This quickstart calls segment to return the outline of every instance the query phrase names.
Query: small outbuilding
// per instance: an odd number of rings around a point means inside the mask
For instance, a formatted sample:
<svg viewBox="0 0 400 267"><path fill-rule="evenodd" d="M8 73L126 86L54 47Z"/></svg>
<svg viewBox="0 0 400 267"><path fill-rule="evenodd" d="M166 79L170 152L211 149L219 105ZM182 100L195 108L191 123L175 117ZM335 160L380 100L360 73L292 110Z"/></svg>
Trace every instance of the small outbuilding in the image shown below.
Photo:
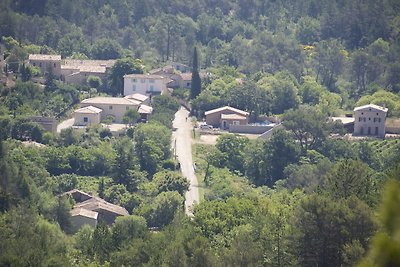
<svg viewBox="0 0 400 267"><path fill-rule="evenodd" d="M101 117L102 109L94 107L95 106L86 106L74 111L74 125L81 126L89 126L95 124L99 124L101 120Z"/></svg>
<svg viewBox="0 0 400 267"><path fill-rule="evenodd" d="M207 124L217 128L225 129L229 129L229 125L247 125L249 121L249 113L229 106L225 106L223 107L211 110L205 112L206 120Z"/></svg>
<svg viewBox="0 0 400 267"><path fill-rule="evenodd" d="M97 224L98 212L85 209L81 208L75 208L70 212L71 218L71 224L72 228L71 229L74 233L79 231L84 225L88 225L94 228L95 226L96 228Z"/></svg>

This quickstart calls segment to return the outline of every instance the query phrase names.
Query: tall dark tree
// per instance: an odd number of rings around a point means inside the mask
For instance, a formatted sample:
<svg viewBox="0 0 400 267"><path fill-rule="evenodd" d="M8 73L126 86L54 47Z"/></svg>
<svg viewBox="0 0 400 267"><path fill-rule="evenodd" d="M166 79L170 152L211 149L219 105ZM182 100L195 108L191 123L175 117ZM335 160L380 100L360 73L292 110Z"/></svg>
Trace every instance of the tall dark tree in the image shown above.
<svg viewBox="0 0 400 267"><path fill-rule="evenodd" d="M193 59L192 76L191 85L190 98L193 99L197 97L200 94L201 90L201 79L199 74L198 65L198 56L197 49L195 46L194 50Z"/></svg>

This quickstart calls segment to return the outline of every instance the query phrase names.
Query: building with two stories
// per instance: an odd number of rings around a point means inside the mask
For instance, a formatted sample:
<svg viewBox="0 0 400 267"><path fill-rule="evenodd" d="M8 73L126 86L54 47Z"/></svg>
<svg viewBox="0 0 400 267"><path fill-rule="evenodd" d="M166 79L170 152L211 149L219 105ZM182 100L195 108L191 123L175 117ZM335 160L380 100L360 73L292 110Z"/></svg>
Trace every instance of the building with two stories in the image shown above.
<svg viewBox="0 0 400 267"><path fill-rule="evenodd" d="M137 93L149 96L159 95L166 90L166 80L163 76L151 74L129 74L124 76L124 96L131 95Z"/></svg>
<svg viewBox="0 0 400 267"><path fill-rule="evenodd" d="M56 55L34 54L30 54L28 60L31 65L40 69L42 75L44 75L47 73L51 72L55 77L60 78L61 78L61 55Z"/></svg>
<svg viewBox="0 0 400 267"><path fill-rule="evenodd" d="M369 104L354 108L354 130L353 134L356 135L374 136L381 137L385 137L386 132L385 127L386 118L388 109L374 104Z"/></svg>

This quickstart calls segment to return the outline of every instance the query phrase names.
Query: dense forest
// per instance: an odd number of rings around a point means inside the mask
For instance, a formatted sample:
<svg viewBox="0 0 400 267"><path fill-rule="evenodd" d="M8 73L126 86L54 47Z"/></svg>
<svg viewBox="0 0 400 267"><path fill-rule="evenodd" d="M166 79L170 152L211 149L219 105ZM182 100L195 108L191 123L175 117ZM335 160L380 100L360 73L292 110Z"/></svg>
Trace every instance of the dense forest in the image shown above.
<svg viewBox="0 0 400 267"><path fill-rule="evenodd" d="M0 266L400 266L400 139L370 139L355 141L343 139L343 125L326 122L327 116L350 114L356 105L375 103L389 108L388 121L400 117L400 3L395 0L375 1L371 0L231 1L220 0L170 1L104 0L1 0L0 5L0 38L4 47L10 84L0 84ZM28 119L32 114L66 118L79 101L89 95L121 95L121 70L142 73L175 61L192 66L198 55L202 89L194 95L186 89L177 89L169 96L155 96L153 103L154 112L149 122L129 128L122 137L115 138L108 129L94 126L78 132L70 128L53 135ZM198 121L206 111L226 104L248 111L252 120L266 115L283 121L283 127L266 140L255 139L229 134L219 136L215 145L193 144L202 201L194 207L192 219L184 214L183 201L189 184L179 171L171 149L172 119L179 106L177 99L190 100ZM47 74L42 85L31 79L41 74L24 63L31 53L60 54L62 58L85 59L116 59L117 63L110 73L106 85L91 80L84 86L66 84ZM111 227L101 223L94 228L85 227L76 233L71 232L70 211L74 202L59 194L76 188L91 193L125 208L131 215L118 218ZM41 145L25 145L26 140L36 141Z"/></svg>

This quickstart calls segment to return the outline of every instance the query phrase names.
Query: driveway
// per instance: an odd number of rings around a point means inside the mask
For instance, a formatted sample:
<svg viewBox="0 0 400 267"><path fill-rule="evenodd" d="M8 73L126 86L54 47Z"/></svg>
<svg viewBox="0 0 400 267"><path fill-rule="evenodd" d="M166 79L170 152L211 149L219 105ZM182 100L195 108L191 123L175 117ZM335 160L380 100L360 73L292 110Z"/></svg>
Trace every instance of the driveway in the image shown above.
<svg viewBox="0 0 400 267"><path fill-rule="evenodd" d="M63 121L57 125L57 133L60 133L61 131L62 130L73 126L74 122L74 118L70 118L72 119L68 119Z"/></svg>
<svg viewBox="0 0 400 267"><path fill-rule="evenodd" d="M190 119L186 119L188 116L189 112L181 106L181 109L175 114L175 118L173 122L173 127L176 129L173 133L173 137L172 146L178 158L183 176L187 178L190 183L189 191L185 194L185 211L188 216L193 216L192 209L194 204L199 202L199 195L198 182L194 171L192 157L192 147L191 149L192 141L193 127Z"/></svg>

